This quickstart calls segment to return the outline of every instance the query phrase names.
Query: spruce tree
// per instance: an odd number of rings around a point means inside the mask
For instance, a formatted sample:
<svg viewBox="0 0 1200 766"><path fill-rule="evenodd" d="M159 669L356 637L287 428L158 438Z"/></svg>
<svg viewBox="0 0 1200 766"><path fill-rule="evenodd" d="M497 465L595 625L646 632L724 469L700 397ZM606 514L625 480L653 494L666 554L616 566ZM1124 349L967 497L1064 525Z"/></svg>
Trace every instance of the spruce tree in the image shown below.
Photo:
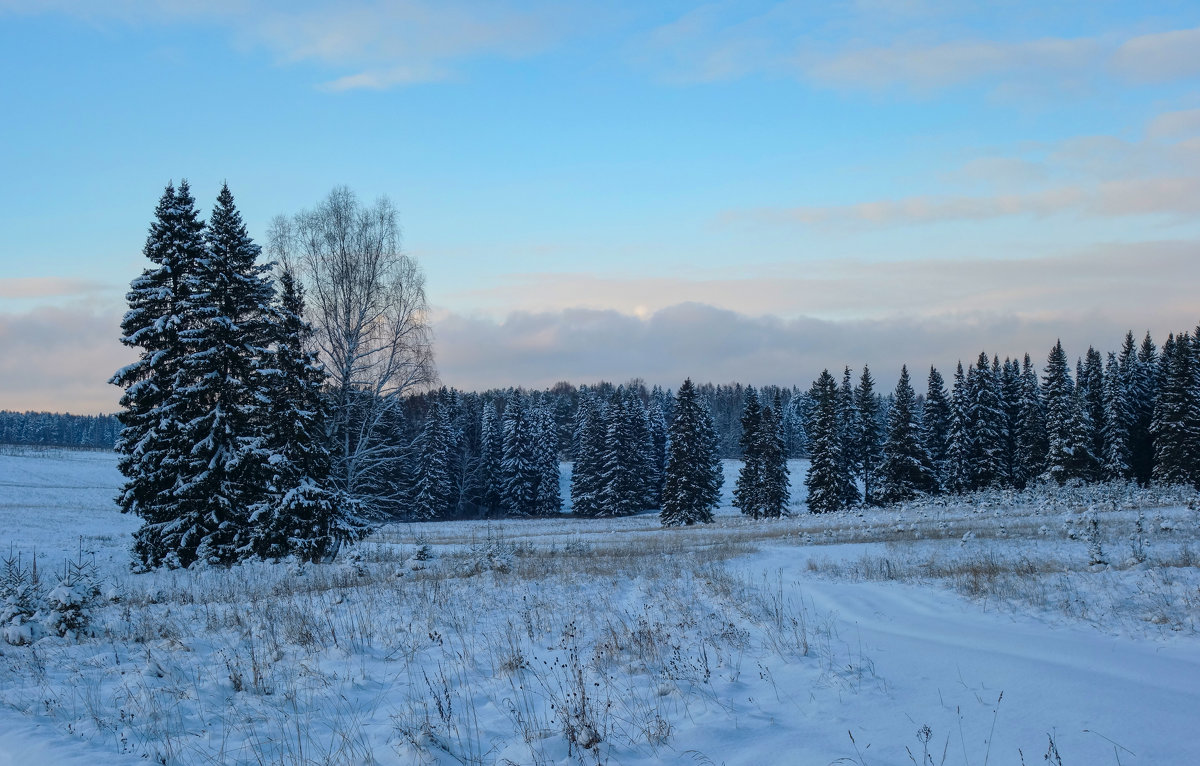
<svg viewBox="0 0 1200 766"><path fill-rule="evenodd" d="M787 513L790 496L786 446L780 414L784 408L781 394L777 389L772 407L764 408L761 420L761 454L763 475L762 492L762 516L769 518L777 518Z"/></svg>
<svg viewBox="0 0 1200 766"><path fill-rule="evenodd" d="M736 482L733 494L733 505L742 513L752 518L759 518L763 512L763 487L764 475L762 433L762 412L758 396L753 386L747 386L741 420L742 434L739 443L742 450L743 463Z"/></svg>
<svg viewBox="0 0 1200 766"><path fill-rule="evenodd" d="M1128 397L1130 386L1115 354L1109 352L1103 380L1104 432L1103 474L1109 481L1124 481L1132 478L1130 442L1133 413Z"/></svg>
<svg viewBox="0 0 1200 766"><path fill-rule="evenodd" d="M1177 336L1169 336L1163 347L1158 378L1159 383L1151 429L1154 441L1155 457L1152 477L1157 481L1170 484L1189 484L1200 488L1200 403L1195 352L1190 334L1185 332Z"/></svg>
<svg viewBox="0 0 1200 766"><path fill-rule="evenodd" d="M712 522L712 512L718 502L721 478L719 461L714 465L716 446L715 433L707 409L701 401L690 379L686 379L676 395L669 433L669 443L663 502L660 518L663 526L678 526Z"/></svg>
<svg viewBox="0 0 1200 766"><path fill-rule="evenodd" d="M604 445L607 428L595 394L589 391L582 393L577 411L574 435L575 451L571 482L572 511L575 515L591 517L600 515L601 476L603 467Z"/></svg>
<svg viewBox="0 0 1200 766"><path fill-rule="evenodd" d="M1130 400L1133 411L1130 444L1132 469L1136 480L1143 485L1147 485L1153 477L1155 447L1151 428L1158 386L1157 373L1159 354L1151 335L1147 332L1135 356L1122 350L1123 364L1127 362L1130 369L1131 393ZM1127 345L1132 346L1132 333L1127 338Z"/></svg>
<svg viewBox="0 0 1200 766"><path fill-rule="evenodd" d="M481 510L486 518L502 511L503 481L503 427L498 417L494 401L489 400L483 407L481 419L481 445L480 464L482 492Z"/></svg>
<svg viewBox="0 0 1200 766"><path fill-rule="evenodd" d="M862 426L855 400L850 367L845 366L842 381L837 397L838 411L838 430L840 442L839 458L841 462L839 468L844 480L839 483L840 490L844 493L839 507L849 507L859 504L862 499L857 483L861 468L859 449Z"/></svg>
<svg viewBox="0 0 1200 766"><path fill-rule="evenodd" d="M1008 484L1015 486L1024 486L1021 458L1018 442L1020 430L1020 414L1023 394L1020 362L1015 359L1006 358L1001 370L1000 388L1005 418L1004 473Z"/></svg>
<svg viewBox="0 0 1200 766"><path fill-rule="evenodd" d="M1025 354L1022 362L1020 403L1018 413L1016 442L1018 455L1017 473L1013 480L1018 487L1022 487L1041 476L1046 470L1046 456L1048 449L1044 408L1038 376L1029 354Z"/></svg>
<svg viewBox="0 0 1200 766"><path fill-rule="evenodd" d="M160 198L143 252L152 265L132 281L127 297L129 308L121 323L123 345L140 350L136 361L115 373L110 382L124 388L119 417L122 429L115 448L120 456L118 466L125 479L117 501L122 511L140 516L144 523L134 536L133 554L138 569L187 565L179 556L178 507L172 492L182 476L182 461L190 449L185 431L190 412L179 393L186 350L180 333L186 330L184 312L189 300L190 275L196 271L205 254L203 227L185 180L177 190L169 184Z"/></svg>
<svg viewBox="0 0 1200 766"><path fill-rule="evenodd" d="M996 377L999 370L998 360L990 364L986 352L981 352L974 368L973 384L969 386L971 396L969 421L973 440L971 482L973 488L985 488L1003 485L1006 481L1005 471L1006 416L1000 396L999 382Z"/></svg>
<svg viewBox="0 0 1200 766"><path fill-rule="evenodd" d="M1092 454L1103 461L1103 455L1107 452L1104 436L1107 427L1104 400L1104 361L1099 351L1089 346L1085 356L1080 374L1077 379L1081 380L1080 393L1087 411L1091 431L1090 448Z"/></svg>
<svg viewBox="0 0 1200 766"><path fill-rule="evenodd" d="M915 412L916 402L907 367L903 366L889 415L887 438L883 447L883 457L880 472L880 500L886 503L896 503L910 500L919 495L933 492L938 485L932 461L921 439L920 429Z"/></svg>
<svg viewBox="0 0 1200 766"><path fill-rule="evenodd" d="M836 381L827 369L814 383L810 393L813 406L808 428L810 451L810 462L805 481L808 495L807 504L811 513L834 512L847 507L846 499L850 494L844 485L853 480L845 468L845 461L841 454L843 444L841 418L841 398Z"/></svg>
<svg viewBox="0 0 1200 766"><path fill-rule="evenodd" d="M649 422L649 430L651 442L651 461L654 473L654 477L650 507L655 508L661 508L665 476L668 445L668 430L667 419L659 399L653 397L647 415Z"/></svg>
<svg viewBox="0 0 1200 766"><path fill-rule="evenodd" d="M638 437L635 420L638 416L624 388L620 386L611 399L607 413L607 428L600 476L599 513L603 516L623 516L635 513L642 509L644 499L642 477L639 473L641 443Z"/></svg>
<svg viewBox="0 0 1200 766"><path fill-rule="evenodd" d="M542 407L536 412L535 425L537 430L535 449L539 476L537 497L534 511L541 516L558 515L562 510L562 503L560 487L559 456L557 426L550 407Z"/></svg>
<svg viewBox="0 0 1200 766"><path fill-rule="evenodd" d="M858 470L864 486L863 501L869 505L879 504L877 478L882 455L883 436L880 424L880 405L874 390L874 381L868 367L864 366L860 381L854 392L854 407L856 412L857 428L855 432L857 442L854 449Z"/></svg>
<svg viewBox="0 0 1200 766"><path fill-rule="evenodd" d="M1090 479L1098 464L1091 452L1091 432L1085 403L1077 393L1069 371L1066 355L1059 340L1049 354L1043 380L1043 387L1046 409L1046 424L1048 447L1046 460L1048 476L1061 484L1071 479Z"/></svg>
<svg viewBox="0 0 1200 766"><path fill-rule="evenodd" d="M934 467L939 489L946 487L948 480L949 436L951 417L951 406L943 378L936 368L931 365L927 385L927 390L921 416L921 434L923 446L930 457Z"/></svg>
<svg viewBox="0 0 1200 766"><path fill-rule="evenodd" d="M945 488L948 492L959 493L969 491L974 486L973 465L972 461L975 449L971 419L972 415L971 398L961 362L956 367L953 390L951 396L950 421L947 446L947 460Z"/></svg>
<svg viewBox="0 0 1200 766"><path fill-rule="evenodd" d="M417 478L411 513L413 520L424 521L448 518L453 512L456 499L452 483L451 454L454 444L454 436L447 412L439 397L434 397L432 405L427 415L424 427L418 441L418 461Z"/></svg>
<svg viewBox="0 0 1200 766"><path fill-rule="evenodd" d="M264 439L271 475L266 483L267 499L254 509L251 521L255 554L265 558L280 558L292 554L304 561L315 562L333 559L344 544L358 541L371 530L348 497L332 488L330 455L325 441L326 401L324 394L326 374L314 351L308 350L312 329L305 321L303 289L287 268L280 275L279 301L270 330L274 347L267 363L257 370L265 388L269 409Z"/></svg>
<svg viewBox="0 0 1200 766"><path fill-rule="evenodd" d="M249 510L265 499L262 488L269 472L263 436L266 426L262 380L255 371L269 352L267 330L275 291L266 274L268 268L257 263L260 249L250 238L227 185L222 188L206 231L206 253L187 275L187 297L183 304L184 326L179 335L186 352L174 392L183 401L185 439L191 446L182 457L181 477L173 492L178 502L177 528L181 531L177 553L183 567L195 561L226 565L253 554Z"/></svg>
<svg viewBox="0 0 1200 766"><path fill-rule="evenodd" d="M530 515L535 509L540 472L535 457L534 433L529 410L524 396L520 390L515 390L507 401L503 415L502 504L508 514L516 516Z"/></svg>

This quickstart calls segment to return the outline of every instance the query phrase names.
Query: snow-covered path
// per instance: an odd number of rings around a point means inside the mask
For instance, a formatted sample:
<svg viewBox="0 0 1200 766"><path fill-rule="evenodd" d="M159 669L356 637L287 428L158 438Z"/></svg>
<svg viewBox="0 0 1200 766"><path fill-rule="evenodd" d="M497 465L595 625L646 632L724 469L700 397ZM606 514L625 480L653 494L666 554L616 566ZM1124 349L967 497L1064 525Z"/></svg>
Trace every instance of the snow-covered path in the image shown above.
<svg viewBox="0 0 1200 766"><path fill-rule="evenodd" d="M793 548L783 548L756 556L749 571L760 570L777 579L814 614L833 613L836 634L847 656L861 655L873 669L884 699L868 694L844 698L841 720L853 733L868 764L911 764L905 746L921 754L914 732L925 723L933 729L937 763L949 736L949 763L983 763L988 753L989 730L996 719L990 762L1016 763L1020 747L1028 764L1041 762L1052 733L1066 764L1116 764L1118 756L1120 764L1200 764L1200 649L1193 640L1166 641L1107 634L1092 628L988 610L949 591L891 582L846 583L818 579L805 571L805 558ZM851 756L856 757L844 731L838 732Z"/></svg>

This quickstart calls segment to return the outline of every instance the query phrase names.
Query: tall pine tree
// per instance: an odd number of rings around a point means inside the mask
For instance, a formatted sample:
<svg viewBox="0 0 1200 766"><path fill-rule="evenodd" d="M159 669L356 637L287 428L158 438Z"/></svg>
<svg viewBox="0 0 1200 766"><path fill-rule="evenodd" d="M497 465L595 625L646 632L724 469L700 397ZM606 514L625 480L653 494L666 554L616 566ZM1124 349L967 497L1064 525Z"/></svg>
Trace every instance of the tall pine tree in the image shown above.
<svg viewBox="0 0 1200 766"><path fill-rule="evenodd" d="M883 457L880 473L880 498L882 502L895 503L911 500L918 495L932 492L938 487L932 461L920 437L920 429L915 412L916 402L907 367L903 365L889 417L887 437L883 449Z"/></svg>
<svg viewBox="0 0 1200 766"><path fill-rule="evenodd" d="M715 431L706 407L700 400L691 380L686 379L677 393L669 433L669 445L663 504L660 516L663 526L678 526L711 522L713 510L717 504L722 479L719 460L715 460L716 446Z"/></svg>

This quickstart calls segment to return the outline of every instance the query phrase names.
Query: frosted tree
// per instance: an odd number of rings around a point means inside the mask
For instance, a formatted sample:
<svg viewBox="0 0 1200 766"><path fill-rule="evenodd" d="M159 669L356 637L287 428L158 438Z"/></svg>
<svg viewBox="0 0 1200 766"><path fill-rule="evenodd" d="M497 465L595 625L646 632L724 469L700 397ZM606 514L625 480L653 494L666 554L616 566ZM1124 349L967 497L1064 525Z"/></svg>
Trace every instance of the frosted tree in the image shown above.
<svg viewBox="0 0 1200 766"><path fill-rule="evenodd" d="M600 516L623 516L635 513L643 509L645 484L639 470L645 442L639 438L635 418L639 417L624 389L620 387L612 397L607 412L607 426L600 478L599 503Z"/></svg>
<svg viewBox="0 0 1200 766"><path fill-rule="evenodd" d="M304 320L303 288L286 267L279 277L279 302L271 329L273 348L267 364L257 370L266 392L268 411L263 443L268 456L267 498L252 509L251 530L255 554L269 559L292 555L309 562L332 560L343 545L357 541L371 531L350 499L335 489L330 478L331 460L325 440L326 402L324 395L325 371L308 344L312 329Z"/></svg>
<svg viewBox="0 0 1200 766"><path fill-rule="evenodd" d="M181 400L180 411L187 413L182 432L190 446L182 455L179 479L172 491L178 502L174 528L180 533L176 552L180 565L187 566L196 561L224 566L254 553L248 510L265 499L262 487L270 472L264 447L267 396L263 378L255 372L269 352L268 330L275 291L267 275L268 267L256 263L261 249L251 240L227 184L221 190L206 230L206 253L186 275L186 296L181 305L184 326L179 335L185 350L173 394Z"/></svg>
<svg viewBox="0 0 1200 766"><path fill-rule="evenodd" d="M1104 435L1103 471L1105 478L1114 481L1124 481L1132 477L1130 442L1133 414L1128 396L1130 388L1115 354L1109 352L1103 379Z"/></svg>
<svg viewBox="0 0 1200 766"><path fill-rule="evenodd" d="M1162 349L1158 390L1151 430L1154 439L1155 457L1153 476L1156 481L1173 484L1190 484L1200 488L1200 393L1198 389L1197 362L1190 333L1185 332L1177 336L1169 336Z"/></svg>
<svg viewBox="0 0 1200 766"><path fill-rule="evenodd" d="M536 431L535 445L536 459L539 477L535 512L544 517L561 513L562 503L560 488L559 456L557 427L551 410L544 406L535 411L534 424Z"/></svg>
<svg viewBox="0 0 1200 766"><path fill-rule="evenodd" d="M763 513L763 486L764 480L762 418L762 412L758 396L753 386L746 386L743 412L741 420L742 434L739 443L742 450L743 461L733 492L733 505L745 515L756 519Z"/></svg>
<svg viewBox="0 0 1200 766"><path fill-rule="evenodd" d="M669 445L663 503L660 518L663 526L678 526L711 522L713 510L717 504L722 479L719 460L716 456L716 436L708 410L700 400L691 380L687 378L681 386L676 396L669 433Z"/></svg>
<svg viewBox="0 0 1200 766"><path fill-rule="evenodd" d="M1104 436L1106 429L1106 412L1104 402L1104 361L1099 351L1089 346L1077 376L1079 393L1086 411L1090 428L1090 450L1093 455L1102 460L1106 450Z"/></svg>
<svg viewBox="0 0 1200 766"><path fill-rule="evenodd" d="M575 450L571 481L572 512L577 516L600 516L601 475L603 467L604 445L607 428L596 395L586 390L581 396L576 415L574 436Z"/></svg>
<svg viewBox="0 0 1200 766"><path fill-rule="evenodd" d="M654 473L650 507L661 508L663 490L664 486L668 445L669 444L667 419L660 401L656 398L652 398L647 414L649 424L650 444L650 459Z"/></svg>
<svg viewBox="0 0 1200 766"><path fill-rule="evenodd" d="M177 554L180 548L179 512L173 492L183 473L182 461L190 450L186 430L190 410L178 391L186 381L182 367L187 352L180 334L187 330L184 312L189 300L190 278L205 257L204 228L185 180L177 190L169 184L159 201L143 252L152 265L132 281L127 297L129 308L121 323L121 343L138 351L138 359L115 374L110 382L124 388L119 417L122 428L116 447L120 457L118 465L126 480L117 501L123 512L137 514L144 522L135 534L133 552L139 569L184 565Z"/></svg>
<svg viewBox="0 0 1200 766"><path fill-rule="evenodd" d="M1133 414L1130 444L1132 469L1139 484L1146 485L1152 480L1155 450L1151 428L1155 408L1158 384L1157 378L1159 354L1151 335L1147 331L1135 355L1123 347L1121 363L1124 368L1128 366ZM1132 347L1132 334L1127 337L1127 349Z"/></svg>
<svg viewBox="0 0 1200 766"><path fill-rule="evenodd" d="M1044 406L1038 377L1029 354L1025 354L1023 358L1020 385L1020 403L1018 407L1016 445L1018 454L1017 469L1014 481L1020 488L1043 474L1046 468L1045 463L1048 445L1045 423Z"/></svg>
<svg viewBox="0 0 1200 766"><path fill-rule="evenodd" d="M874 390L874 381L868 367L864 366L860 380L854 391L854 407L856 414L857 427L855 431L856 441L854 446L855 462L864 485L863 498L864 502L870 505L879 504L877 483L879 466L881 461L883 437L880 421L880 404Z"/></svg>
<svg viewBox="0 0 1200 766"><path fill-rule="evenodd" d="M1090 451L1091 433L1085 420L1087 416L1083 401L1077 394L1070 374L1065 353L1059 340L1050 352L1043 378L1043 388L1046 407L1046 426L1048 446L1046 461L1048 476L1061 484L1070 479L1088 479L1096 462Z"/></svg>
<svg viewBox="0 0 1200 766"><path fill-rule="evenodd" d="M422 521L446 518L451 515L456 500L453 489L450 461L454 443L454 435L446 409L439 398L435 397L426 418L424 427L418 441L418 464L416 482L410 515L412 519Z"/></svg>
<svg viewBox="0 0 1200 766"><path fill-rule="evenodd" d="M975 451L973 435L971 398L961 362L956 367L953 390L951 395L950 424L948 435L945 488L950 492L959 493L968 491L974 487L973 458Z"/></svg>
<svg viewBox="0 0 1200 766"><path fill-rule="evenodd" d="M494 401L488 401L483 408L481 419L481 454L480 459L481 483L483 491L481 504L483 516L490 516L502 510L502 499L503 473L502 469L503 449L503 429L498 417Z"/></svg>
<svg viewBox="0 0 1200 766"><path fill-rule="evenodd" d="M805 481L808 493L807 504L810 512L819 513L838 511L847 506L846 499L850 494L844 485L853 481L852 477L845 469L845 461L841 454L843 442L841 428L841 398L836 381L825 369L814 383L810 393L813 406L808 426L810 462Z"/></svg>
<svg viewBox="0 0 1200 766"><path fill-rule="evenodd" d="M840 444L838 455L840 462L839 469L845 479L839 483L839 488L844 494L840 502L841 508L857 505L862 499L856 481L861 469L859 450L862 427L855 401L854 390L850 368L845 366L842 381L837 397L838 413L838 429Z"/></svg>
<svg viewBox="0 0 1200 766"><path fill-rule="evenodd" d="M502 504L507 513L518 516L529 515L535 511L540 472L536 461L533 426L524 395L518 389L511 396L506 404L503 417Z"/></svg>
<svg viewBox="0 0 1200 766"><path fill-rule="evenodd" d="M763 409L760 428L761 436L762 484L761 507L763 516L769 518L777 518L787 513L790 496L786 446L780 414L784 408L781 394L776 390L773 405Z"/></svg>
<svg viewBox="0 0 1200 766"><path fill-rule="evenodd" d="M1007 480L1005 475L1007 428L1006 419L997 378L998 362L990 364L986 353L981 352L973 369L974 375L970 378L968 388L971 396L969 421L972 434L972 487L984 488L1002 485Z"/></svg>
<svg viewBox="0 0 1200 766"><path fill-rule="evenodd" d="M895 503L910 500L919 495L932 492L938 487L932 461L921 439L920 428L915 412L916 402L907 367L903 366L900 378L895 391L894 401L889 413L887 436L883 448L883 454L880 472L880 490L882 502Z"/></svg>
<svg viewBox="0 0 1200 766"><path fill-rule="evenodd" d="M942 374L931 365L928 379L924 405L921 415L921 434L922 442L933 463L939 487L946 485L947 481L949 450L949 436L951 417L951 405Z"/></svg>

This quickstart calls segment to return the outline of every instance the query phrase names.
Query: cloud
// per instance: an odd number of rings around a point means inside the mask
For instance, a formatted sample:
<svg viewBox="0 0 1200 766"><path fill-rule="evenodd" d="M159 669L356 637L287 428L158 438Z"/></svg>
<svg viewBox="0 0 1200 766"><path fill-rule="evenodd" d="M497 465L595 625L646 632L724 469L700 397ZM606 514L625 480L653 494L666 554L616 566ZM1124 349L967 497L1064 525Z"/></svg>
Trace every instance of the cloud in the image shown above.
<svg viewBox="0 0 1200 766"><path fill-rule="evenodd" d="M1083 217L1102 218L1152 215L1166 216L1176 220L1193 220L1200 212L1200 178L1190 177L1124 179L1093 184L1067 185L1037 191L979 196L953 195L922 195L842 205L800 206L785 208L764 208L728 211L723 218L727 223L745 220L774 223L841 225L865 225L881 227L961 221L977 221L1013 216L1043 217L1069 213Z"/></svg>
<svg viewBox="0 0 1200 766"><path fill-rule="evenodd" d="M105 383L113 372L133 360L133 353L118 343L120 312L74 305L62 307L42 306L26 312L0 312L0 379L6 381L0 389L0 409L62 411L81 413L113 412L117 410L120 390Z"/></svg>
<svg viewBox="0 0 1200 766"><path fill-rule="evenodd" d="M643 319L615 311L568 310L537 313L515 313L500 321L447 314L437 321L439 367L445 384L470 389L510 386L545 387L561 380L583 383L604 380L619 382L635 377L675 388L686 376L701 381L807 386L822 370L870 364L882 386L890 386L905 363L921 381L930 363L947 372L957 360L970 361L982 348L1003 358L1028 352L1040 363L1055 340L1061 338L1070 355L1082 355L1088 345L1116 350L1127 328L1139 333L1149 326L1158 336L1189 326L1163 323L1163 318L1144 313L1132 318L1108 312L1072 317L1023 318L1010 315L967 314L936 319L892 318L881 320L825 321L808 318L753 317L704 304L688 303L665 308Z"/></svg>
<svg viewBox="0 0 1200 766"><path fill-rule="evenodd" d="M1025 258L915 259L883 262L834 259L775 265L752 272L744 267L737 276L650 277L560 273L515 275L491 288L440 296L440 304L482 306L496 316L521 308L538 311L607 310L644 317L680 303L702 303L749 315L806 316L824 320L905 317L933 320L950 316L980 312L1023 317L1074 316L1117 306L1154 306L1180 321L1195 310L1195 295L1200 294L1200 272L1194 268L1200 242L1187 240L1132 243L1096 246L1064 254Z"/></svg>
<svg viewBox="0 0 1200 766"><path fill-rule="evenodd" d="M800 58L800 66L805 76L825 85L876 90L901 86L920 91L938 90L996 76L1051 77L1077 74L1096 66L1104 52L1099 40L1044 38L1030 41L1000 42L981 40L954 41L930 46L905 46L862 48L824 57Z"/></svg>
<svg viewBox="0 0 1200 766"><path fill-rule="evenodd" d="M1147 136L1154 139L1176 139L1200 136L1200 108L1162 113L1158 115L1151 120L1146 130Z"/></svg>
<svg viewBox="0 0 1200 766"><path fill-rule="evenodd" d="M528 56L542 51L560 39L569 24L566 11L558 4L546 2L472 2L468 0L355 0L333 3L219 1L194 3L177 0L117 0L111 3L76 3L63 0L0 0L0 12L68 14L95 23L114 21L127 24L207 24L223 28L244 47L268 49L283 63L311 62L352 71L321 86L326 90L378 89L446 79L457 64L475 58Z"/></svg>
<svg viewBox="0 0 1200 766"><path fill-rule="evenodd" d="M1112 67L1120 74L1131 79L1147 82L1155 82L1186 78L1200 74L1200 27L1138 36L1123 42L1116 51L1111 60Z"/></svg>
<svg viewBox="0 0 1200 766"><path fill-rule="evenodd" d="M76 297L109 290L109 286L89 280L57 277L31 277L29 278L7 278L0 283L0 299L11 299L15 300Z"/></svg>
<svg viewBox="0 0 1200 766"><path fill-rule="evenodd" d="M1004 6L1000 16L986 8L907 2L858 2L832 11L817 4L780 2L748 11L733 3L712 3L691 9L647 34L636 49L635 59L672 81L713 82L753 75L789 76L829 88L886 92L906 91L923 94L970 85L988 84L997 95L1074 91L1091 88L1114 77L1132 82L1159 82L1189 78L1200 71L1200 29L1178 29L1131 37L1119 30L1106 34L1077 37L1047 35L998 40L995 30L1007 28L1021 9Z"/></svg>

